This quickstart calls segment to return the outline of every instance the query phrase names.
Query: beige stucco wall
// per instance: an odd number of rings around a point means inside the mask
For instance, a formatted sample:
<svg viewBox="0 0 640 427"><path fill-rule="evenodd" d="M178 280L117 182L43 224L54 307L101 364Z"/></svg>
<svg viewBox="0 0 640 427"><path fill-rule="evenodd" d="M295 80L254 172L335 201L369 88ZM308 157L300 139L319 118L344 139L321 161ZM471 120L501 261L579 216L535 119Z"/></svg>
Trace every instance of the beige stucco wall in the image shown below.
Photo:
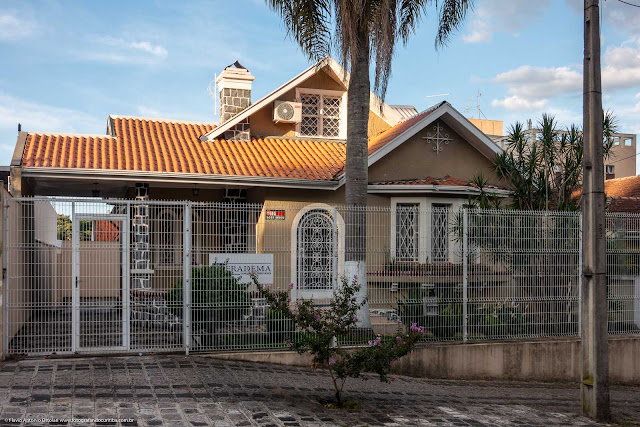
<svg viewBox="0 0 640 427"><path fill-rule="evenodd" d="M374 182L398 180L409 180L429 176L437 178L441 178L447 175L467 181L471 180L476 174L481 173L492 185L505 186L505 183L498 180L492 170L493 162L484 156L443 122L439 120L438 123L443 127L443 133L448 134L452 141L443 147L442 151L436 154L433 144L429 144L424 138L427 133L434 133L433 127L435 123L422 130L371 166L369 170L369 182Z"/></svg>
<svg viewBox="0 0 640 427"><path fill-rule="evenodd" d="M251 133L253 137L264 137L268 136L283 137L295 137L295 124L277 123L273 122L273 102L252 114L250 118ZM298 86L299 88L316 89L320 89L345 92L344 88L323 70L319 70L313 76L306 80ZM371 111L369 122L369 136L375 136L390 126L375 112ZM297 101L295 88L280 96L279 100L291 101L293 102Z"/></svg>
<svg viewBox="0 0 640 427"><path fill-rule="evenodd" d="M254 137L274 136L285 137L295 137L295 124L278 123L274 123L273 118L273 103L271 103L251 115L250 119L251 133ZM319 70L314 75L303 82L297 87L312 89L321 89L339 91L345 92L345 88L332 78L323 70ZM295 89L292 89L277 99L294 102L297 101Z"/></svg>

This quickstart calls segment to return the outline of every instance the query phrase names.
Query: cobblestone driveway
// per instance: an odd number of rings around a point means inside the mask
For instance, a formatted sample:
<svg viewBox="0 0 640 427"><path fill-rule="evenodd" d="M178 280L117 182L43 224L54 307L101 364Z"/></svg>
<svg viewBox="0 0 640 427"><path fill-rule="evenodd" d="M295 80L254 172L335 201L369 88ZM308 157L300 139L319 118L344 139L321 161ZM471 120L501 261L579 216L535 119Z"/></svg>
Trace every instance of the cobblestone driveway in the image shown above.
<svg viewBox="0 0 640 427"><path fill-rule="evenodd" d="M352 380L346 394L363 402L363 410L351 412L324 408L317 400L331 395L330 382L325 372L274 365L230 362L192 356L98 357L97 358L11 361L0 364L0 420L8 425L8 419L133 419L131 422L105 422L104 425L174 426L223 426L418 425L591 425L589 420L576 416L580 394L577 385L447 381L423 380L403 377L390 384L368 381ZM612 393L613 407L616 418L627 423L640 421L640 387L614 387ZM67 425L72 423L62 421L48 425ZM74 422L74 425L92 425L96 423ZM22 425L36 425L31 421Z"/></svg>

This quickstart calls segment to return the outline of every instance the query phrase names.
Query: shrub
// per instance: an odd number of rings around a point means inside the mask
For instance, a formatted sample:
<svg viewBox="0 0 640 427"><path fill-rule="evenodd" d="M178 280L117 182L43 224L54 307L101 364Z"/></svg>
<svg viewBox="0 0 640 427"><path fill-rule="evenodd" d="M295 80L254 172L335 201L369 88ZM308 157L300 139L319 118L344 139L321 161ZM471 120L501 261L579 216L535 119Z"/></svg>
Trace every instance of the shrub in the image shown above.
<svg viewBox="0 0 640 427"><path fill-rule="evenodd" d="M243 319L251 306L251 298L247 288L248 284L241 284L224 265L203 266L191 269L191 319L193 331L205 330L212 331L223 323L232 322ZM182 277L167 293L165 297L172 312L178 317L183 318L183 282Z"/></svg>
<svg viewBox="0 0 640 427"><path fill-rule="evenodd" d="M344 279L340 288L335 291L328 308L315 307L312 300L301 300L292 305L288 291L270 291L267 285L260 284L255 275L253 279L260 293L274 312L282 314L283 318L295 323L296 331L289 334L286 345L301 354L308 352L313 356L313 368L327 368L332 378L337 405L342 406L341 394L347 378L367 378L361 375L365 372L372 372L378 374L380 381L388 382L392 362L412 351L416 342L424 335L424 328L413 324L407 334L399 333L395 336L385 337L379 336L369 341L367 346L349 350L342 346L346 337L350 336L357 328L356 312L366 304L357 302L356 295L360 288L356 279L351 283Z"/></svg>
<svg viewBox="0 0 640 427"><path fill-rule="evenodd" d="M398 314L402 323L408 327L414 323L421 325L432 332L435 337L442 339L450 339L454 338L462 333L462 309L461 304L438 302L438 315L427 315L425 311L423 299L428 296L429 291L425 289L410 289L407 299L403 300L398 303ZM440 296L439 301L445 300Z"/></svg>

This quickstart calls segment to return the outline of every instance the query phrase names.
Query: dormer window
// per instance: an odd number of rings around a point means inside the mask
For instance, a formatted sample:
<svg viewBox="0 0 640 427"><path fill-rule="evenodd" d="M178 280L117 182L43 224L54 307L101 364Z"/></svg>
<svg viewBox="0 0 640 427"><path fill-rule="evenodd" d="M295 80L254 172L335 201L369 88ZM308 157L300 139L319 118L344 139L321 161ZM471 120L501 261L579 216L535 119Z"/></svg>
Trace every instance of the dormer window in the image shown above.
<svg viewBox="0 0 640 427"><path fill-rule="evenodd" d="M322 138L341 139L346 138L346 93L344 92L314 89L308 89L298 88L296 90L297 98L302 105L302 115L301 120L296 129L298 136L302 136Z"/></svg>

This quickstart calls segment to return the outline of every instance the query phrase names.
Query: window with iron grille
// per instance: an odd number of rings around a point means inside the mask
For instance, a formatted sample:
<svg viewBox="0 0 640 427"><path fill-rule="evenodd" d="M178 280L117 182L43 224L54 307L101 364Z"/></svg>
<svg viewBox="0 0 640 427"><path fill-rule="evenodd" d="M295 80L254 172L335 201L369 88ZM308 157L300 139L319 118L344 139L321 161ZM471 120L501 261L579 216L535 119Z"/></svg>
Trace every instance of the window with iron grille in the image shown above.
<svg viewBox="0 0 640 427"><path fill-rule="evenodd" d="M308 93L301 92L299 96L302 104L302 116L299 131L300 136L307 136L337 138L342 135L341 128L341 113L343 96L338 94Z"/></svg>
<svg viewBox="0 0 640 427"><path fill-rule="evenodd" d="M396 206L396 231L395 229L396 237L396 261L401 262L417 262L419 254L419 203L398 203Z"/></svg>
<svg viewBox="0 0 640 427"><path fill-rule="evenodd" d="M433 262L446 262L450 261L449 256L449 217L450 205L442 204L432 204L431 221L431 258Z"/></svg>

